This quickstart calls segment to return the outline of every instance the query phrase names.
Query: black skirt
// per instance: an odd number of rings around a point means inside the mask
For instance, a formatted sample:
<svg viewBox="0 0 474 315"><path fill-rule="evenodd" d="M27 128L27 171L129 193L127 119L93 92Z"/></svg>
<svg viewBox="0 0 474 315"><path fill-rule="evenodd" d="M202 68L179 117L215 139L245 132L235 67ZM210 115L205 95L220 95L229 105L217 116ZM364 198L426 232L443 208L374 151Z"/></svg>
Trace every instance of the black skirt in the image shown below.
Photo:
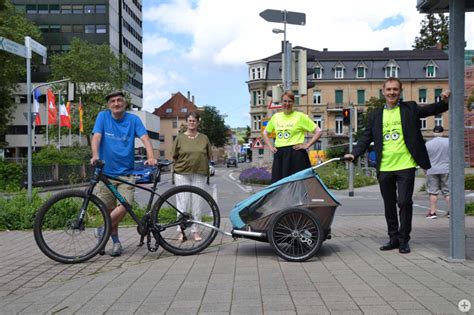
<svg viewBox="0 0 474 315"><path fill-rule="evenodd" d="M292 148L294 146L288 146L286 147L281 147L277 148L277 152L274 154L274 158L272 168L272 183L273 183L283 178L305 169L311 166L307 151L303 149L296 150Z"/></svg>

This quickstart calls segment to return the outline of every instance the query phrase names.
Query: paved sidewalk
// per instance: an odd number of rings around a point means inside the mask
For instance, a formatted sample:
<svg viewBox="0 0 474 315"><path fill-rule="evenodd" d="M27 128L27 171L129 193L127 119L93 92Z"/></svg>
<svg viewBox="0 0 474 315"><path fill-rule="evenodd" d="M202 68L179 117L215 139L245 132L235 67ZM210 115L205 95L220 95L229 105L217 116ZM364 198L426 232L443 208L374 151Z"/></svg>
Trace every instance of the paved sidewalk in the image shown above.
<svg viewBox="0 0 474 315"><path fill-rule="evenodd" d="M289 263L278 258L268 244L242 239L235 241L228 237L219 235L214 244L199 255L183 257L174 256L160 249L157 253L148 253L145 248L137 248L138 238L135 228L121 229L121 237L124 242L125 252L121 257L98 256L86 263L75 265L62 265L49 260L37 248L31 232L0 232L0 314L98 314L102 313L115 314L271 314L276 313L299 314L460 314L457 303L464 298L474 302L474 217L466 217L467 246L468 260L462 263L451 263L447 260L449 219L428 220L418 214L413 219L412 254L402 255L396 251L382 252L377 249L386 239L384 216L350 216L336 215L332 228L334 237L324 243L318 256L305 263ZM230 231L230 223L225 218L223 230Z"/></svg>

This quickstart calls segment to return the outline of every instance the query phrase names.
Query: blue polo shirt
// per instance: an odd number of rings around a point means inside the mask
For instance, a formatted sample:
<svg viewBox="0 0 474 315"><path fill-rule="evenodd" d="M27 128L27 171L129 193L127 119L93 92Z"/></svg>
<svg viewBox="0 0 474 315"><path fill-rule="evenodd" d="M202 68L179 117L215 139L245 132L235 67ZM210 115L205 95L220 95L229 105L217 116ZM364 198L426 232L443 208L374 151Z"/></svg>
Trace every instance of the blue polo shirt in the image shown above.
<svg viewBox="0 0 474 315"><path fill-rule="evenodd" d="M135 115L125 112L123 117L119 120L114 119L110 110L99 112L93 129L93 133L98 133L102 135L99 147L99 158L105 161L104 174L111 176L122 176L131 174L134 167L134 151L135 137L141 138L142 136L148 134L140 119Z"/></svg>

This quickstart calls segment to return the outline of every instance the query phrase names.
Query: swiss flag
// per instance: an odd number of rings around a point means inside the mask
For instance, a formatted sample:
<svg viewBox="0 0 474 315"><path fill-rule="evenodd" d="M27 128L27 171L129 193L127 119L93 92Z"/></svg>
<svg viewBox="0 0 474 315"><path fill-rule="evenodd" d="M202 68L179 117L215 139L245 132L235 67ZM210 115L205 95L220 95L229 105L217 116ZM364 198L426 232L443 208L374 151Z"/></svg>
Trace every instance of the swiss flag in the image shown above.
<svg viewBox="0 0 474 315"><path fill-rule="evenodd" d="M49 88L47 91L47 96L48 116L48 125L55 124L56 124L57 120L57 114L56 101L55 96Z"/></svg>
<svg viewBox="0 0 474 315"><path fill-rule="evenodd" d="M65 104L60 104L60 127L64 127L71 128L70 111L70 104L71 103L67 102L67 106L63 105Z"/></svg>

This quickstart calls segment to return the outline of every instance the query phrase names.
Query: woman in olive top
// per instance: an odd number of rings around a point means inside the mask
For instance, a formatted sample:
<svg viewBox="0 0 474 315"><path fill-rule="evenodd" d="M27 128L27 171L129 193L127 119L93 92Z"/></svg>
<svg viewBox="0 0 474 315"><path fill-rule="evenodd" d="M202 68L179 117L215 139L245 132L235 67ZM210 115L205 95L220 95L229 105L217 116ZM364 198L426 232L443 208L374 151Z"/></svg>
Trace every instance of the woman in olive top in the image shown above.
<svg viewBox="0 0 474 315"><path fill-rule="evenodd" d="M290 91L286 91L282 96L283 111L272 116L264 131L263 138L266 144L274 154L272 169L272 183L311 166L308 155L307 150L321 137L322 131L306 114L293 110L293 106L295 98L294 94ZM275 131L276 136L274 146L270 140L268 134ZM306 132L314 133L308 143L304 143Z"/></svg>
<svg viewBox="0 0 474 315"><path fill-rule="evenodd" d="M191 111L186 117L187 129L184 133L179 134L175 140L172 150L172 156L174 161L175 185L192 185L204 189L209 172L209 160L212 154L210 142L207 136L198 132L199 114ZM201 214L201 203L202 199L192 200L190 194L186 193L182 193L177 196L177 205L179 209L184 209L188 211L192 208L192 215L198 220L200 220ZM198 226L194 224L191 228L195 241L199 241L202 239L199 233ZM178 237L181 241L184 238L181 232Z"/></svg>

